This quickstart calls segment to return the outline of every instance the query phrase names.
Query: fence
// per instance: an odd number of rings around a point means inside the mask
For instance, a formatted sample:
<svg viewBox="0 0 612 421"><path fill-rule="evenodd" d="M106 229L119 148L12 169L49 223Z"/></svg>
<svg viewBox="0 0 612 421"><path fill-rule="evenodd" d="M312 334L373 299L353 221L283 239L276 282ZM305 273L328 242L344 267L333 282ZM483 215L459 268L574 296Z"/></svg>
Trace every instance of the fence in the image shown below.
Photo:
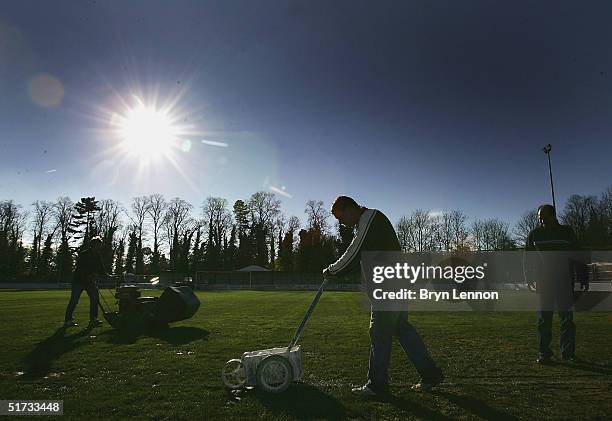
<svg viewBox="0 0 612 421"><path fill-rule="evenodd" d="M195 284L198 289L262 289L266 290L275 289L317 289L323 279L321 273L286 272L284 271L255 271L251 272L231 271L197 271L195 278ZM330 288L340 290L359 290L360 278L353 278L341 279L331 285Z"/></svg>

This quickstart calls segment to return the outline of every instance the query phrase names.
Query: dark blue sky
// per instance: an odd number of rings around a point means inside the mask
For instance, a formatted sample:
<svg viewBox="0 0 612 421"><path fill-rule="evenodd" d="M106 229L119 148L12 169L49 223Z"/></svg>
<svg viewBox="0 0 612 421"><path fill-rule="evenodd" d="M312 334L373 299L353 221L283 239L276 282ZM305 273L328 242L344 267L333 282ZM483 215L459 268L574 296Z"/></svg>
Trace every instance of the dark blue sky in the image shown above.
<svg viewBox="0 0 612 421"><path fill-rule="evenodd" d="M559 204L572 193L598 194L612 183L611 151L612 121L612 7L609 2L574 2L404 1L400 2L98 1L31 2L22 0L3 2L0 21L0 196L24 203L66 195L76 199L84 195L118 199L127 204L132 196L158 191L169 197L178 195L197 205L208 195L224 196L231 201L274 186L293 197L282 196L284 211L303 217L304 204L309 198L329 202L338 194L350 194L365 205L384 210L393 220L417 208L437 210L460 208L473 217L497 216L513 223L522 212L550 199L547 168L541 146L550 142ZM109 112L120 112L136 95L151 104L156 93L159 104L178 97L174 112L190 130L191 149L174 154L177 168L164 160L140 169L138 159L110 151L119 142L110 130ZM61 99L45 103L35 82L43 74L54 78L64 90ZM230 145L225 148L200 143L201 138Z"/></svg>

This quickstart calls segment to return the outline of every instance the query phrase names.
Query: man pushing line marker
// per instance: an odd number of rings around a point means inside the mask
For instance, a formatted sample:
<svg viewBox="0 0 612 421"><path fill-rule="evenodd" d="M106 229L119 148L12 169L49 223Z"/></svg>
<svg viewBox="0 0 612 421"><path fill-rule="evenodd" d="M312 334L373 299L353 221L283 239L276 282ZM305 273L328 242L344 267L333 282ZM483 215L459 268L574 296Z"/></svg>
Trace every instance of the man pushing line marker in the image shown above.
<svg viewBox="0 0 612 421"><path fill-rule="evenodd" d="M397 337L404 351L419 373L421 378L419 382L412 386L412 390L427 391L441 383L444 378L443 373L429 354L424 343L414 327L407 320L407 311L376 311L372 310L369 330L371 341L368 376L367 382L364 386L352 389L353 393L366 397L373 397L389 393L388 368L390 360L392 337ZM342 256L323 271L323 275L327 277L344 274L359 269L361 253L365 251L402 251L395 231L389 219L380 211L363 207L357 204L354 199L346 196L339 196L332 205L331 212L341 224L352 227L357 227L357 232L350 245Z"/></svg>

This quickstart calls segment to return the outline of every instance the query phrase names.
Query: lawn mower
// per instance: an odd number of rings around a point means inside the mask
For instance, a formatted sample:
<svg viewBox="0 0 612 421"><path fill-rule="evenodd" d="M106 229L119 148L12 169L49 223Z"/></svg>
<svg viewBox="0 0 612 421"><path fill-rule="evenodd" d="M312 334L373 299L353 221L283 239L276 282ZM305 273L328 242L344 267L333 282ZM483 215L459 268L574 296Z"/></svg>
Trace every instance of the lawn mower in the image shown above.
<svg viewBox="0 0 612 421"><path fill-rule="evenodd" d="M223 382L228 389L240 389L244 387L258 387L265 392L280 393L288 389L293 382L301 379L303 373L300 347L297 343L304 328L321 296L321 295L328 280L324 279L293 337L287 346L247 352L243 353L242 358L229 360L222 370L221 376Z"/></svg>
<svg viewBox="0 0 612 421"><path fill-rule="evenodd" d="M122 329L133 327L156 327L165 326L170 323L188 319L194 315L200 306L200 302L191 287L182 285L160 285L159 278L155 277L149 281L151 286L164 289L160 297L152 296L142 296L140 287L132 284L116 284L112 295L115 300L117 310L113 310L101 293L99 302L104 318L113 328Z"/></svg>

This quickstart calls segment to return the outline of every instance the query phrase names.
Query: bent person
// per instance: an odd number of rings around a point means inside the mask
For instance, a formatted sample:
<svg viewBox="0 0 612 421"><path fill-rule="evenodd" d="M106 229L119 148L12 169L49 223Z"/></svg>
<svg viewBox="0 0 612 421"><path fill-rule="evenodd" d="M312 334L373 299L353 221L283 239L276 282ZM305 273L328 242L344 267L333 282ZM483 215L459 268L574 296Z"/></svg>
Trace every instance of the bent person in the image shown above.
<svg viewBox="0 0 612 421"><path fill-rule="evenodd" d="M96 282L100 277L106 275L101 255L101 248L102 242L99 236L95 236L89 242L89 247L80 251L77 260L72 285L71 296L66 310L64 322L65 327L77 326L77 324L73 319L73 314L82 292L85 290L89 296L90 304L90 318L89 327L99 325L103 322L97 319L99 302L98 288Z"/></svg>
<svg viewBox="0 0 612 421"><path fill-rule="evenodd" d="M420 381L412 386L412 390L429 390L443 381L443 374L430 355L423 341L415 329L407 320L407 311L376 311L372 310L369 330L371 342L367 383L363 386L351 389L353 393L364 396L377 396L388 392L388 371L393 337L397 337L404 351L420 375ZM401 251L401 247L395 231L388 218L380 211L360 206L351 197L341 196L334 201L331 211L340 224L357 228L356 234L346 251L339 259L323 271L324 276L335 276L355 271L359 268L361 252L368 251Z"/></svg>

